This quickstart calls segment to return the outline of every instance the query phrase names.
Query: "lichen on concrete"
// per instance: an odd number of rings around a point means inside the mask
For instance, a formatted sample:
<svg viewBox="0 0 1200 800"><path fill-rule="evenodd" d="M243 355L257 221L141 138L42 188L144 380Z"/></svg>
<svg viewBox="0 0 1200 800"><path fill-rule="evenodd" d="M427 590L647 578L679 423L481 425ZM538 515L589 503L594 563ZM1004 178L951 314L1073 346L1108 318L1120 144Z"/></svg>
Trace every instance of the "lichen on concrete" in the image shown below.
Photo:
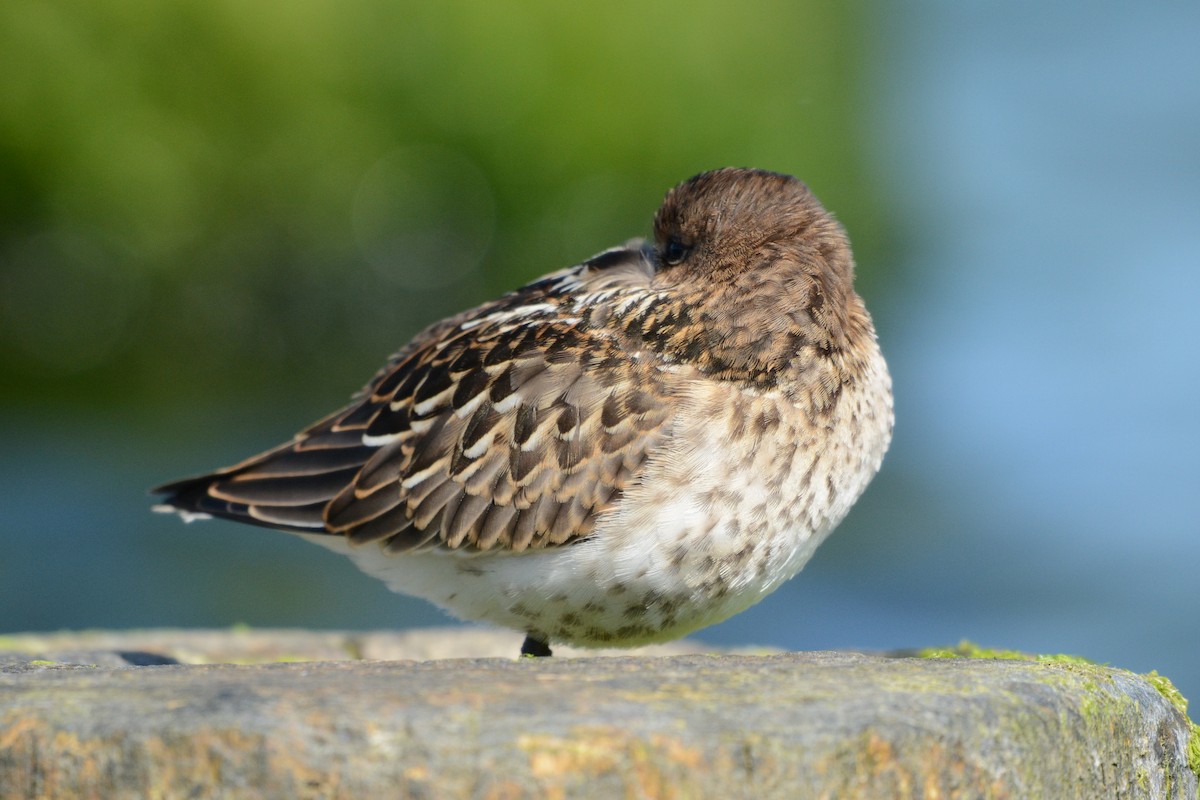
<svg viewBox="0 0 1200 800"><path fill-rule="evenodd" d="M0 796L40 796L50 786L63 796L175 796L354 797L394 794L447 797L528 796L654 796L857 797L902 796L1191 798L1196 782L1196 730L1186 718L1186 701L1164 677L1138 675L1070 657L1040 657L968 645L893 658L849 653L811 653L517 660L515 637L495 641L504 659L349 660L347 640L372 658L421 659L431 650L403 635L243 631L177 637L193 653L213 659L308 654L325 662L139 667L126 659L135 650L175 655L170 631L38 639L37 655L0 656ZM479 652L480 640L458 643Z"/></svg>
<svg viewBox="0 0 1200 800"><path fill-rule="evenodd" d="M1200 725L1190 719L1188 715L1188 701L1166 676L1159 675L1156 671L1140 676L1157 689L1187 720L1190 730L1190 736L1188 746L1188 763L1193 772L1200 778Z"/></svg>
<svg viewBox="0 0 1200 800"><path fill-rule="evenodd" d="M1031 654L1016 650L985 648L967 640L963 640L953 647L926 648L917 652L918 657L934 659L943 658L966 658L1008 660L1021 660L1049 664L1069 664L1077 667L1100 666L1083 657L1065 654ZM1152 670L1150 673L1138 676L1156 689L1183 717L1190 731L1186 752L1188 766L1200 782L1200 725L1192 721L1188 714L1188 701L1167 677ZM1106 717L1113 698L1109 695L1092 693L1082 699L1079 707L1081 716L1088 721ZM1097 674L1099 679L1111 681L1111 670L1104 666ZM1143 783L1146 775L1142 769L1137 772L1138 784ZM1094 682L1084 683L1087 689L1099 688ZM1200 799L1200 789L1196 795Z"/></svg>
<svg viewBox="0 0 1200 800"><path fill-rule="evenodd" d="M932 647L917 651L918 656L924 658L966 658L1033 661L1042 663L1093 664L1097 663L1083 657L1069 654L1034 654L1008 649L985 648L967 640L963 640L953 647Z"/></svg>

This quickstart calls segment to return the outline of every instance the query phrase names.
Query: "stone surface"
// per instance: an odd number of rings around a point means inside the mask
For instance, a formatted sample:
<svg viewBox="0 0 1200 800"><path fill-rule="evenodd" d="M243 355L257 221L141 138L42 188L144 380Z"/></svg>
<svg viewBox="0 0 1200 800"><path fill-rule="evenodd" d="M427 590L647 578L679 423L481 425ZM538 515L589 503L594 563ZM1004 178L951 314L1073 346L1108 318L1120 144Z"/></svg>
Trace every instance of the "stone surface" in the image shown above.
<svg viewBox="0 0 1200 800"><path fill-rule="evenodd" d="M300 798L425 797L755 797L1054 797L1197 797L1196 776L1186 762L1190 731L1186 716L1149 682L1126 671L1084 664L1013 660L892 658L844 653L733 654L534 659L352 660L367 652L431 652L464 647L476 633L433 634L440 646L397 635L234 631L194 633L192 639L170 632L0 639L0 721L0 798L81 797ZM195 661L233 653L243 660L316 656L340 661L261 664L178 664L188 652ZM518 642L506 633L507 653Z"/></svg>

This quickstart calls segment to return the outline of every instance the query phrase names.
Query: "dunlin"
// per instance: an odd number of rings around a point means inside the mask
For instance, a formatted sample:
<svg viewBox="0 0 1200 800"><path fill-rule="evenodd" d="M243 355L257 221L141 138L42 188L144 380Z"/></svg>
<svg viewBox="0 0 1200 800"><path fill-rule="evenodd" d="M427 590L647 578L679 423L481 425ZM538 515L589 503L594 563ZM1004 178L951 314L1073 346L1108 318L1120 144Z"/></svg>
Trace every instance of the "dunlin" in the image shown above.
<svg viewBox="0 0 1200 800"><path fill-rule="evenodd" d="M881 464L893 426L891 383L869 314L853 286L853 261L845 233L804 184L789 176L759 170L723 169L698 175L669 191L655 217L653 242L631 241L427 328L394 355L347 407L319 421L280 446L227 469L161 486L162 509L191 518L214 516L290 531L347 556L396 591L421 597L462 618L491 622L526 634L522 653L549 656L553 641L585 646L632 646L673 639L731 616L758 601L796 574L857 499Z"/></svg>

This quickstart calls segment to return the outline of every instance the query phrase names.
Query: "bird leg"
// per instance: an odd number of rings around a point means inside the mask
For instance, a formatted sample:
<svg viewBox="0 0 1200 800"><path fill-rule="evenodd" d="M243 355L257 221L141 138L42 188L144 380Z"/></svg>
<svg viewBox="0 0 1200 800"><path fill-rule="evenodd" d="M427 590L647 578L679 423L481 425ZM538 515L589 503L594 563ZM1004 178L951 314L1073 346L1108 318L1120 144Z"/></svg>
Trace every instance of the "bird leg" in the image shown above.
<svg viewBox="0 0 1200 800"><path fill-rule="evenodd" d="M520 653L522 657L548 657L552 656L552 651L546 642L535 638L531 635L527 635L521 647Z"/></svg>

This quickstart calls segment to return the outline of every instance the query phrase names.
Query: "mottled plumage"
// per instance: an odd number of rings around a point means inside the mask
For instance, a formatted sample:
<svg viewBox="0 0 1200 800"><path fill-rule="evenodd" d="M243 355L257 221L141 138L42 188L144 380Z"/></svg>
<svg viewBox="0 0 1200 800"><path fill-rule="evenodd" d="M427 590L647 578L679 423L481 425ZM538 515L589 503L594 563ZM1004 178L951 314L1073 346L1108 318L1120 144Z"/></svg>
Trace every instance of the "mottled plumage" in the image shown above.
<svg viewBox="0 0 1200 800"><path fill-rule="evenodd" d="M165 510L222 517L292 531L345 554L398 591L424 597L461 616L506 625L527 633L527 652L546 652L549 640L587 645L644 643L677 637L744 609L793 575L854 502L880 464L892 427L890 380L868 314L853 287L853 263L844 233L803 184L786 175L728 168L699 175L669 192L655 219L653 243L631 242L427 328L390 359L352 403L279 447L228 469L159 487Z"/></svg>

